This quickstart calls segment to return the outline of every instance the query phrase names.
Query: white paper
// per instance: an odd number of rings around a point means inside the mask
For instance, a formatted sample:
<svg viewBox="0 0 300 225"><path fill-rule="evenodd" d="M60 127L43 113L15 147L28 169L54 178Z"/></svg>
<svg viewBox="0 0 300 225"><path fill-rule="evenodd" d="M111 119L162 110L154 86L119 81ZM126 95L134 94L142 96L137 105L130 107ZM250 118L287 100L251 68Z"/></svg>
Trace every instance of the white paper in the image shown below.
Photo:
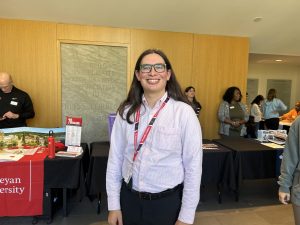
<svg viewBox="0 0 300 225"><path fill-rule="evenodd" d="M67 151L67 152L82 153L83 151L82 147L80 146L68 146Z"/></svg>
<svg viewBox="0 0 300 225"><path fill-rule="evenodd" d="M279 145L274 143L260 143L263 145L276 149L282 149L285 147L283 145Z"/></svg>
<svg viewBox="0 0 300 225"><path fill-rule="evenodd" d="M81 140L81 131L82 127L80 126L66 125L66 134L65 145L68 146L72 145L75 146L80 146Z"/></svg>
<svg viewBox="0 0 300 225"><path fill-rule="evenodd" d="M21 154L15 154L11 153L1 152L0 155L0 162L11 161L17 161L23 157L23 155Z"/></svg>

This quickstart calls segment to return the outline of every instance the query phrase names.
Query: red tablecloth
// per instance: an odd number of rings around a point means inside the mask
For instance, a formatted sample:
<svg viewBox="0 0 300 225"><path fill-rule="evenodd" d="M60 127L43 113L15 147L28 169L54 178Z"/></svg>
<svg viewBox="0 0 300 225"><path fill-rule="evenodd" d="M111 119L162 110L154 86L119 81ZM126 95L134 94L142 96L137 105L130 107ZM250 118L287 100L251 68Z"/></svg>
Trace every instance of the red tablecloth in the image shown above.
<svg viewBox="0 0 300 225"><path fill-rule="evenodd" d="M42 153L36 153L31 156L25 156L18 161L14 162L0 162L0 216L22 216L43 215L43 198L44 176L44 160L47 155L47 151Z"/></svg>

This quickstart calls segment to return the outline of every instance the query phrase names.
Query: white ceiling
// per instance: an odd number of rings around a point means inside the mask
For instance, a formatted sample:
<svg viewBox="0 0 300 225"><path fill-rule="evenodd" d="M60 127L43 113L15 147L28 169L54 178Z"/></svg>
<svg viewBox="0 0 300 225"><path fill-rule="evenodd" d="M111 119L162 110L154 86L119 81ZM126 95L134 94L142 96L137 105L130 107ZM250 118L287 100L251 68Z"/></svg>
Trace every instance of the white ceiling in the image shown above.
<svg viewBox="0 0 300 225"><path fill-rule="evenodd" d="M300 56L300 17L300 0L184 0L153 0L149 1L141 0L0 0L0 18L9 18L48 21L66 23L104 26L128 28L137 28L166 31L185 32L201 34L207 34L250 37L250 52L258 54L279 55ZM261 21L257 22L253 20L257 17L262 17ZM299 57L292 57L295 59Z"/></svg>

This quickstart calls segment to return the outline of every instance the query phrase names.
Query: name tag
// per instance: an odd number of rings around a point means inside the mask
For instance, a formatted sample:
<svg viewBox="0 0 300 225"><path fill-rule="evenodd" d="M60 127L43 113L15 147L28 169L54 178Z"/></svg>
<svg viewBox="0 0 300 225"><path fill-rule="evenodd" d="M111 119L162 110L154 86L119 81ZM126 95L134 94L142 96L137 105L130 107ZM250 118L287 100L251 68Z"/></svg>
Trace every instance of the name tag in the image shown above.
<svg viewBox="0 0 300 225"><path fill-rule="evenodd" d="M11 101L10 104L16 106L18 105L18 102L15 101Z"/></svg>
<svg viewBox="0 0 300 225"><path fill-rule="evenodd" d="M230 109L234 109L235 107L234 106L230 106Z"/></svg>
<svg viewBox="0 0 300 225"><path fill-rule="evenodd" d="M133 164L132 162L130 166L129 164L129 167L127 171L126 170L126 175L124 176L124 180L126 184L130 184L129 183L132 177L133 173Z"/></svg>

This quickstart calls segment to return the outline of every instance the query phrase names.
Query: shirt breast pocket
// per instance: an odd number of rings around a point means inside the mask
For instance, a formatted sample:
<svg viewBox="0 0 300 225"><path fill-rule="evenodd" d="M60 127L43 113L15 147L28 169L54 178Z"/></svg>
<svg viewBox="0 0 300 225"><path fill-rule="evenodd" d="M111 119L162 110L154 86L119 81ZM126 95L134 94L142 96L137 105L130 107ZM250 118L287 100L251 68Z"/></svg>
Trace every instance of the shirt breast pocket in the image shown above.
<svg viewBox="0 0 300 225"><path fill-rule="evenodd" d="M179 150L181 149L181 140L180 131L178 128L174 128L158 127L153 138L153 146L158 149L162 150L166 150L170 151Z"/></svg>

